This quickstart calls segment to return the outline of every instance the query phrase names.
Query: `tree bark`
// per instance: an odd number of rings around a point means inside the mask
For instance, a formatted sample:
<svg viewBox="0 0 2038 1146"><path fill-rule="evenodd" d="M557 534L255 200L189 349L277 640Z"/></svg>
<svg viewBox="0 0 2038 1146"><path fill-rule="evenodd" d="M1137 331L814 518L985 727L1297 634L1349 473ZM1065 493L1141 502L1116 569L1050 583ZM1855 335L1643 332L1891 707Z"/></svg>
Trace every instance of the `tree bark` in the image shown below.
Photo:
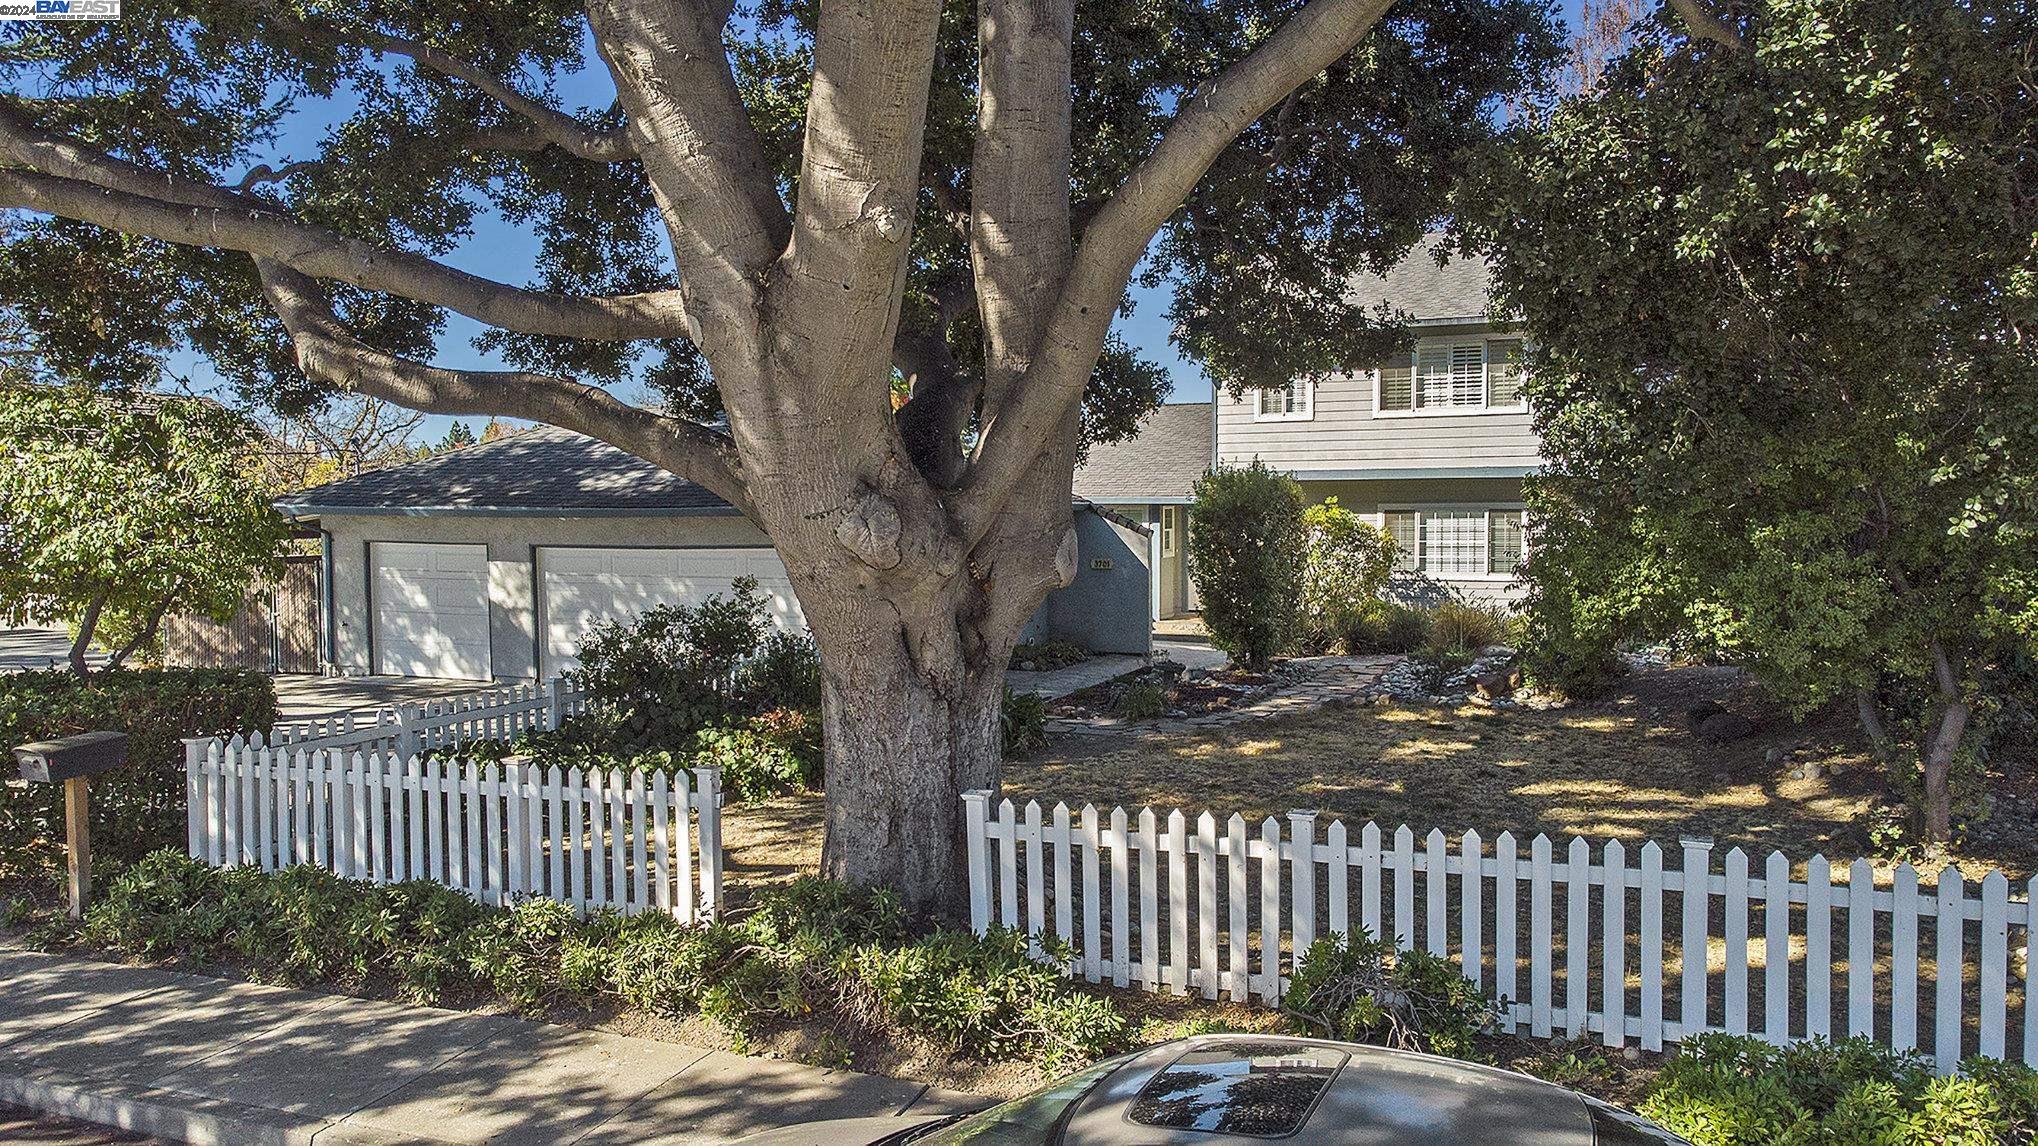
<svg viewBox="0 0 2038 1146"><path fill-rule="evenodd" d="M1924 829L1927 840L1943 843L1951 840L1951 774L1957 753L1972 715L1972 707L1960 694L1957 674L1941 643L1934 639L1929 648L1942 705L1936 731L1923 753L1922 764Z"/></svg>
<svg viewBox="0 0 2038 1146"><path fill-rule="evenodd" d="M126 659L145 646L153 639L159 630L161 622L166 612L168 603L167 598L155 606L143 628L133 639L110 654L107 667L116 670L125 664Z"/></svg>
<svg viewBox="0 0 2038 1146"><path fill-rule="evenodd" d="M78 623L78 631L69 655L69 662L74 673L81 679L90 678L90 669L87 653L96 631L98 620L107 599L107 594L102 593L90 602Z"/></svg>
<svg viewBox="0 0 2038 1146"><path fill-rule="evenodd" d="M954 690L943 692L916 670L903 642L878 642L845 656L839 649L824 655L825 834L822 863L824 875L856 884L897 888L910 910L956 916L966 907L964 828L958 793L981 788L996 790L1001 778L1000 710L1009 645L994 658L980 658Z"/></svg>

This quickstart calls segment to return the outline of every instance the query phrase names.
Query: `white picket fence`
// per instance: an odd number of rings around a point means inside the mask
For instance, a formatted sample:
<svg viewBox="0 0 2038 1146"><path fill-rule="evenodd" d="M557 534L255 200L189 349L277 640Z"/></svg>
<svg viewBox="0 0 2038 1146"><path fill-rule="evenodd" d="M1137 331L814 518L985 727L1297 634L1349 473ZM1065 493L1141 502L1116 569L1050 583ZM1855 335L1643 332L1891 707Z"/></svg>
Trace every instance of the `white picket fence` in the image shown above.
<svg viewBox="0 0 2038 1146"><path fill-rule="evenodd" d="M1297 811L1251 828L1244 818L1143 811L1016 807L979 790L964 794L972 924L980 933L995 925L1056 937L1076 950L1067 973L1094 982L1278 1005L1297 953L1324 934L1390 936L1399 948L1455 958L1466 976L1500 1002L1504 1030L1541 1037L1598 1035L1603 1044L1655 1050L1700 1030L1756 1035L1776 1044L1814 1036L1864 1035L1900 1049L1928 1050L1943 1071L1969 1053L2038 1063L2038 1015L2030 960L2015 969L2031 938L2038 877L2016 899L2000 871L1972 882L1950 867L1925 891L1909 864L1879 887L1870 860L1854 860L1836 884L1834 864L1814 856L1796 880L1788 857L1773 851L1752 878L1748 854L1735 847L1716 865L1708 839L1684 839L1674 867L1659 845L1571 840L1560 856L1544 834L1521 849L1510 832L1487 844L1473 831L1454 841L1434 830L1421 840L1405 825L1387 837L1371 822L1354 834L1336 820L1319 834L1315 812Z"/></svg>
<svg viewBox="0 0 2038 1146"><path fill-rule="evenodd" d="M271 745L389 753L406 759L428 749L447 748L476 740L509 740L524 732L553 730L586 708L586 693L571 677L558 677L548 681L480 690L451 697L384 707L369 713L348 713L275 727L267 738Z"/></svg>
<svg viewBox="0 0 2038 1146"><path fill-rule="evenodd" d="M524 896L552 897L581 911L607 907L634 914L657 909L688 923L715 917L721 905L720 775L715 767L671 774L450 760L293 743L274 747L257 738L187 740L188 853L215 866L256 865L268 872L303 863L377 883L428 878L465 892L483 903L505 904Z"/></svg>

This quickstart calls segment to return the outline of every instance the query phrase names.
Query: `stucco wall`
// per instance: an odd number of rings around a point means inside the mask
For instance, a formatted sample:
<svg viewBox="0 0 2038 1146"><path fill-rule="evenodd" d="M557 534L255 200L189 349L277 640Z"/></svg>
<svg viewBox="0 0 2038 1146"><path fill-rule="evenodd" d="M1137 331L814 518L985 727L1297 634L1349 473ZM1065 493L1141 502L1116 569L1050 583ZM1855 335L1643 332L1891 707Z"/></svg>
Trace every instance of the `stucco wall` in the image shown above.
<svg viewBox="0 0 2038 1146"><path fill-rule="evenodd" d="M1046 617L1046 635L1068 638L1096 652L1147 656L1151 650L1150 591L1147 535L1093 511L1080 511L1075 514L1079 551L1077 578L1069 587L1051 594L1041 611ZM1108 562L1108 569L1095 567Z"/></svg>
<svg viewBox="0 0 2038 1146"><path fill-rule="evenodd" d="M374 541L481 544L488 547L491 669L499 679L535 676L537 649L534 552L540 546L770 547L766 535L746 519L732 515L685 517L550 517L491 515L324 517L331 547L332 663L335 670L348 675L372 673L369 548ZM1145 538L1091 513L1078 512L1079 570L1077 583L1053 595L1027 627L1030 635L1066 635L1098 651L1146 653L1150 636ZM1090 570L1092 556L1112 559L1110 571Z"/></svg>
<svg viewBox="0 0 2038 1146"><path fill-rule="evenodd" d="M333 664L345 674L372 673L368 549L376 541L486 544L489 562L491 668L498 678L532 677L536 672L534 549L539 546L669 546L769 547L764 533L739 516L558 518L492 515L328 517L323 520L332 547Z"/></svg>

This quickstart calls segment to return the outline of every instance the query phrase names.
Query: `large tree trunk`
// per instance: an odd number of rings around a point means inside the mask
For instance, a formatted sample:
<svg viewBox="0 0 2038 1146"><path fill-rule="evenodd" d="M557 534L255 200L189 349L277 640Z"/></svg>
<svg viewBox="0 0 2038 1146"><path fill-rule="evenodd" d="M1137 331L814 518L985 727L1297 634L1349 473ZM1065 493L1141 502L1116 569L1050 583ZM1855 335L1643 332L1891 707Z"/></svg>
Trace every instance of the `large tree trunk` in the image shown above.
<svg viewBox="0 0 2038 1146"><path fill-rule="evenodd" d="M1005 665L1001 662L974 667L953 695L940 695L919 675L902 645L889 651L866 650L847 674L831 668L824 675L823 725L826 761L826 827L822 868L829 877L898 889L913 910L954 915L967 902L960 792L999 786L1001 757L1000 709Z"/></svg>

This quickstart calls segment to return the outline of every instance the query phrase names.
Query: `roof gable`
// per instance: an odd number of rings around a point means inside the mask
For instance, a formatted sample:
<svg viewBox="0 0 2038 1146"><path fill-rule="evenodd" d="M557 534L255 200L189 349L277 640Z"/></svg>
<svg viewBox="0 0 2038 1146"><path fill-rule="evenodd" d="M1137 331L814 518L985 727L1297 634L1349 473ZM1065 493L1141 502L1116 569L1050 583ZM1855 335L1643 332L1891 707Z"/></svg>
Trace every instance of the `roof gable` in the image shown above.
<svg viewBox="0 0 2038 1146"><path fill-rule="evenodd" d="M1092 445L1083 464L1075 473L1074 492L1078 498L1101 502L1126 502L1188 500L1196 481L1207 471L1212 459L1213 410L1209 401L1161 405L1144 420L1135 436L1125 441Z"/></svg>
<svg viewBox="0 0 2038 1146"><path fill-rule="evenodd" d="M406 513L508 513L565 515L656 515L734 513L735 509L710 491L605 442L564 429L541 427L290 494L276 502L279 509L299 516Z"/></svg>

